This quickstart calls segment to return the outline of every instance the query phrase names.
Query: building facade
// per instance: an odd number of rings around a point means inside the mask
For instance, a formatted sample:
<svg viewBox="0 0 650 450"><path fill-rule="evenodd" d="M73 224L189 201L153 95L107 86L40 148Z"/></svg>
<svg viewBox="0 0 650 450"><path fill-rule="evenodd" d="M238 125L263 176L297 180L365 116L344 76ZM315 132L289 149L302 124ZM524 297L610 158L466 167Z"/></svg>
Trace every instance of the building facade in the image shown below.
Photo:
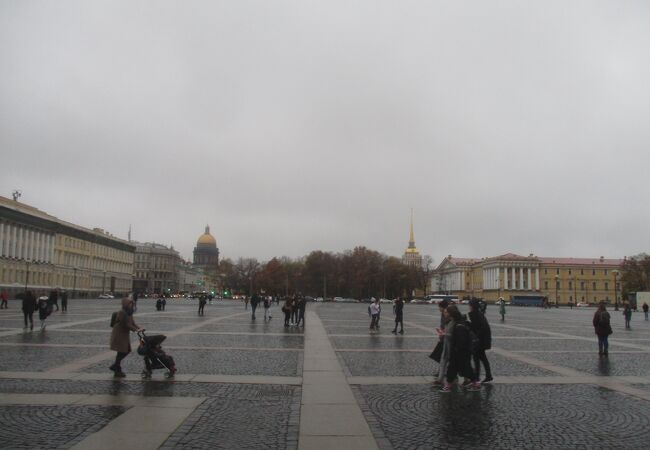
<svg viewBox="0 0 650 450"><path fill-rule="evenodd" d="M132 284L133 266L135 247L127 242L97 228L91 230L59 219L24 203L0 197L0 288L5 289L12 295L30 288L38 294L42 294L54 289L67 290L71 296L84 297L92 297L104 292L110 292L121 295L130 292Z"/></svg>
<svg viewBox="0 0 650 450"><path fill-rule="evenodd" d="M180 255L172 246L168 247L161 244L151 243L135 243L136 246L134 268L133 288L134 292L150 294L175 293L180 290L179 279L179 267L182 261Z"/></svg>
<svg viewBox="0 0 650 450"><path fill-rule="evenodd" d="M565 304L582 302L595 303L602 301L613 304L621 301L620 292L620 268L624 259L586 258L564 258L525 256L510 253L499 256L479 259L446 257L436 269L432 278L430 287L433 292L446 292L466 298L476 297L494 301L501 297L507 300L511 300L516 297L539 297L548 299L550 303Z"/></svg>

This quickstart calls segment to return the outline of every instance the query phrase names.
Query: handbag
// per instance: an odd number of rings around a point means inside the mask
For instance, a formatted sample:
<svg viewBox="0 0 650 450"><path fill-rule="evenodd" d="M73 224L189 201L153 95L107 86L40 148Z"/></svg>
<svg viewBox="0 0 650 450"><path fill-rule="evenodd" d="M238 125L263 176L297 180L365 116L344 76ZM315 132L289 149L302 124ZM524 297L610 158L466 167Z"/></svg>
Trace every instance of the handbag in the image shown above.
<svg viewBox="0 0 650 450"><path fill-rule="evenodd" d="M440 362L443 350L443 344L440 340L432 352L429 356L430 358L439 363Z"/></svg>

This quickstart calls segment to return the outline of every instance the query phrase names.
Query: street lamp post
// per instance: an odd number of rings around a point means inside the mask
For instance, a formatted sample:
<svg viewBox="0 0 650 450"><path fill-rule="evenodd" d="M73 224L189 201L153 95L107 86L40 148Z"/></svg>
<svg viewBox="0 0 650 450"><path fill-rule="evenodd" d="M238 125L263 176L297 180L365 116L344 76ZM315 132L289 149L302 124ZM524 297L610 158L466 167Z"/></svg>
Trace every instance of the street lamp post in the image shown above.
<svg viewBox="0 0 650 450"><path fill-rule="evenodd" d="M574 275L573 279L574 295L574 302L576 305L577 307L577 279Z"/></svg>
<svg viewBox="0 0 650 450"><path fill-rule="evenodd" d="M73 289L72 298L76 298L76 283L77 269L75 266L73 269L74 274L73 277Z"/></svg>
<svg viewBox="0 0 650 450"><path fill-rule="evenodd" d="M556 308L559 304L558 298L559 280L559 275L555 275L555 291L556 291L555 302Z"/></svg>
<svg viewBox="0 0 650 450"><path fill-rule="evenodd" d="M103 274L103 279L102 290L102 294L106 293L105 292L106 273L106 271L104 271Z"/></svg>
<svg viewBox="0 0 650 450"><path fill-rule="evenodd" d="M615 307L615 311L619 311L618 304L618 290L617 281L619 273L620 272L616 269L612 271L614 275L614 287Z"/></svg>

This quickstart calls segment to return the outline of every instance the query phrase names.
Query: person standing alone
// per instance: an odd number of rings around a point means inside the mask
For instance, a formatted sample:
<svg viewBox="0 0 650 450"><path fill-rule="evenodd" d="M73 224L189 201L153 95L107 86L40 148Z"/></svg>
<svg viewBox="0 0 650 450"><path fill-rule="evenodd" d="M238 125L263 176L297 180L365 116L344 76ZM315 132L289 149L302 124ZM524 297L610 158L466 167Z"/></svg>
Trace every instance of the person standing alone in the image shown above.
<svg viewBox="0 0 650 450"><path fill-rule="evenodd" d="M369 311L371 316L370 330L377 330L378 328L378 323L380 311L379 300L380 299L376 299L371 303Z"/></svg>
<svg viewBox="0 0 650 450"><path fill-rule="evenodd" d="M63 312L67 312L68 300L68 296L67 291L62 291L61 294L61 308Z"/></svg>
<svg viewBox="0 0 650 450"><path fill-rule="evenodd" d="M32 291L27 291L24 295L22 301L22 309L24 316L24 328L27 329L28 325L28 318L30 325L30 330L33 330L33 314L37 306L35 297Z"/></svg>
<svg viewBox="0 0 650 450"><path fill-rule="evenodd" d="M601 301L597 310L594 315L592 322L595 330L595 333L598 337L599 356L608 356L608 336L612 334L612 330L610 322L610 316L606 309L606 305L604 301Z"/></svg>
<svg viewBox="0 0 650 450"><path fill-rule="evenodd" d="M397 332L398 323L400 325L400 329L399 333L404 335L403 322L403 315L404 301L398 296L395 301L393 306L393 310L395 317L395 326L392 332L394 334L398 333Z"/></svg>
<svg viewBox="0 0 650 450"><path fill-rule="evenodd" d="M0 298L1 302L0 305L0 309L8 309L8 295L6 291L7 290L2 290L2 292L0 292Z"/></svg>
<svg viewBox="0 0 650 450"><path fill-rule="evenodd" d="M648 313L649 307L647 303L645 301L642 307L642 308L642 309L644 313L645 319L645 321L648 321Z"/></svg>

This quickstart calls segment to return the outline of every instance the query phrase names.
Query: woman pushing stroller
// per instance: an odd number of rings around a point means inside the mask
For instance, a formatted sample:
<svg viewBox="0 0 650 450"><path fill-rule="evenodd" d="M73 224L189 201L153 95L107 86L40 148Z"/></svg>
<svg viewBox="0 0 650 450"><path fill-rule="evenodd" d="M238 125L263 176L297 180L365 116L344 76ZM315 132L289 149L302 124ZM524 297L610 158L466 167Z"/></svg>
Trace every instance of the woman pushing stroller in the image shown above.
<svg viewBox="0 0 650 450"><path fill-rule="evenodd" d="M121 361L131 352L130 337L130 332L145 331L135 323L133 318L134 304L133 300L128 298L122 298L122 308L113 315L111 322L112 329L110 343L110 349L117 352L115 363L108 368L114 372L114 376L119 378L126 377L121 368Z"/></svg>

